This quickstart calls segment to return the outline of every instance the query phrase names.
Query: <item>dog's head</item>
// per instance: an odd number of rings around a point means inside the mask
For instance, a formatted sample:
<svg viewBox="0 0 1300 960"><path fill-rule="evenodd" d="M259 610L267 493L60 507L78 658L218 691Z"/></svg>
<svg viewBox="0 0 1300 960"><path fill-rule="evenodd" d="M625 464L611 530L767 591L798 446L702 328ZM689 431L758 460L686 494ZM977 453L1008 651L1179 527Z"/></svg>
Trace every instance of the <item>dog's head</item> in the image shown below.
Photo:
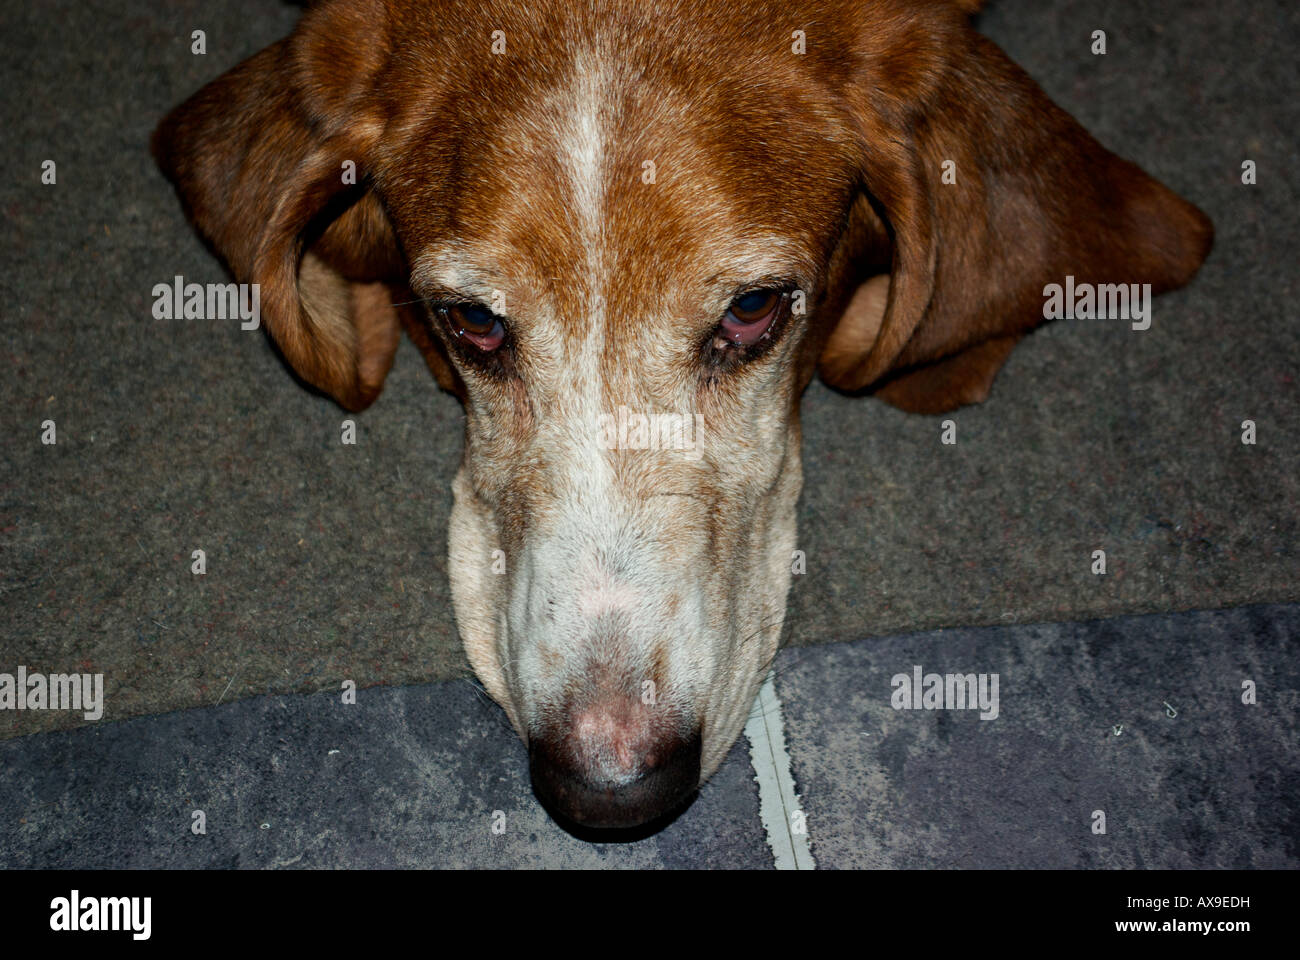
<svg viewBox="0 0 1300 960"><path fill-rule="evenodd" d="M1180 285L1207 253L1211 229L1199 211L1096 143L966 22L972 0L636 3L371 1L313 7L293 34L212 83L163 121L154 148L197 223L240 280L261 284L262 320L299 375L355 411L378 395L404 324L441 382L464 399L468 433L451 522L451 573L456 616L473 667L529 746L536 789L554 811L582 825L630 826L671 810L716 768L741 729L782 630L801 481L798 397L818 368L835 387L875 390L905 409L932 412L983 399L1010 346L1042 320L1042 286L1063 280Z"/></svg>

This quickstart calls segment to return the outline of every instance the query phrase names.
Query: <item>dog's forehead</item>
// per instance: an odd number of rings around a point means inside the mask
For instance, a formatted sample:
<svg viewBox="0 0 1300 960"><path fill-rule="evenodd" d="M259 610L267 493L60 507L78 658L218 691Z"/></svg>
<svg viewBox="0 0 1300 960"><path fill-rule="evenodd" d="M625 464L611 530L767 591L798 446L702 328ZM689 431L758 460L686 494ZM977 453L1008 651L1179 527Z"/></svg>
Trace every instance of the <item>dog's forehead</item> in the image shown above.
<svg viewBox="0 0 1300 960"><path fill-rule="evenodd" d="M736 39L723 43L716 28L694 50L681 48L682 35L651 31L641 36L588 24L560 40L497 57L485 53L462 81L467 95L412 100L396 128L406 135L385 179L402 187L387 190L417 281L480 296L504 278L526 275L530 285L566 289L597 273L611 282L605 296L680 296L682 285L732 287L770 276L809 273L837 231L853 186L849 136L829 99L811 83L786 43L752 41L738 56Z"/></svg>

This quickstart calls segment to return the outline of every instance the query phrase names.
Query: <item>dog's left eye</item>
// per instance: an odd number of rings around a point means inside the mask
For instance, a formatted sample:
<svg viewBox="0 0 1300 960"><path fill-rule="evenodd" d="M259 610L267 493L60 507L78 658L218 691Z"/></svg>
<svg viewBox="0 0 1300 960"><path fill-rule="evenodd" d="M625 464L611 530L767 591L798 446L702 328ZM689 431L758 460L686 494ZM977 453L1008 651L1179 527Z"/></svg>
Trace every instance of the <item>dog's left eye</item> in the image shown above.
<svg viewBox="0 0 1300 960"><path fill-rule="evenodd" d="M505 339L505 329L500 319L488 308L476 304L458 303L443 307L442 312L451 331L454 336L467 340L485 352L490 352L498 348Z"/></svg>
<svg viewBox="0 0 1300 960"><path fill-rule="evenodd" d="M734 343L747 346L756 343L768 335L784 296L782 291L769 289L752 291L741 295L732 302L720 325L721 334L725 339Z"/></svg>

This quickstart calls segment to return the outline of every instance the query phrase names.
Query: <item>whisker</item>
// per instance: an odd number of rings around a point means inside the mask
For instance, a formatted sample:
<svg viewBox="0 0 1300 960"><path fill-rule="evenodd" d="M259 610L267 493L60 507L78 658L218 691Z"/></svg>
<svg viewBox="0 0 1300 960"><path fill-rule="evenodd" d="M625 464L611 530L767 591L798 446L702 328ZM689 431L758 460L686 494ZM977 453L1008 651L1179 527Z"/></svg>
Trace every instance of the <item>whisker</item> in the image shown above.
<svg viewBox="0 0 1300 960"><path fill-rule="evenodd" d="M504 711L490 696L482 685L476 678L468 677L460 678L468 683L474 691L477 698L492 709L490 710L495 722L499 724L513 736L517 735L506 716Z"/></svg>
<svg viewBox="0 0 1300 960"><path fill-rule="evenodd" d="M765 631L775 626L783 626L787 618L786 615L782 615L774 621L766 623L760 622L760 627L740 642L739 647L742 647L759 636Z"/></svg>
<svg viewBox="0 0 1300 960"><path fill-rule="evenodd" d="M773 671L771 675L774 680L782 676L793 667L809 657L814 652L814 648L807 648L804 652L779 668ZM775 660L775 656L771 659Z"/></svg>
<svg viewBox="0 0 1300 960"><path fill-rule="evenodd" d="M676 496L687 497L700 500L705 503L709 503L709 499L703 495L698 493L686 491L659 491L649 494L654 497L663 496Z"/></svg>

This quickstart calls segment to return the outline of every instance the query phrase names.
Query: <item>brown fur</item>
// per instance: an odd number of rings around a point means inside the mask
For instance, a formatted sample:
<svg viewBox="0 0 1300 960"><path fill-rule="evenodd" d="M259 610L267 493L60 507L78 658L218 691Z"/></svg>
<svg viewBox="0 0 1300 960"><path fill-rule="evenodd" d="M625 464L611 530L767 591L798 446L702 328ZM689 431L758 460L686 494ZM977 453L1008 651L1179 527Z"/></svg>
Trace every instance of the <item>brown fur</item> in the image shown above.
<svg viewBox="0 0 1300 960"><path fill-rule="evenodd" d="M967 21L979 0L669 0L659 2L365 0L314 5L291 36L236 67L173 111L155 133L154 150L196 224L240 281L261 283L264 325L300 376L355 411L377 398L404 326L442 385L466 401L466 457L454 485L450 570L458 620L472 664L546 769L539 782L607 823L629 815L582 785L617 760L653 766L689 748L699 761L646 775L636 800L647 812L697 775L709 776L738 734L780 635L801 479L798 398L818 369L828 384L929 414L984 400L1012 347L1043 320L1043 286L1059 282L1150 283L1157 293L1189 281L1208 252L1213 230L1202 212L1099 144ZM593 416L620 408L697 413L706 425L698 459L600 449L590 439ZM808 310L783 319L765 345L732 367L708 359L719 322L738 290L776 281L804 292ZM488 361L423 305L434 298L486 296L503 294L510 341ZM662 692L655 711L631 701L646 678ZM495 548L511 559L506 577L485 572ZM492 31L505 32L507 53L492 54ZM344 162L356 163L358 184L341 183ZM805 32L806 53L791 52L793 31ZM942 183L944 161L956 163L956 184ZM646 160L658 170L654 185L641 180Z"/></svg>
<svg viewBox="0 0 1300 960"><path fill-rule="evenodd" d="M864 190L881 206L892 237L890 298L883 320L865 339L846 329L832 339L834 310L818 311L812 342L831 340L819 363L826 382L849 391L867 388L894 374L880 396L909 410L938 411L983 398L1008 349L973 350L960 364L947 359L991 339L1006 346L1041 322L1042 286L1071 272L1079 282L1151 282L1158 292L1186 283L1208 252L1213 230L1205 216L1134 166L1103 149L995 47L964 23L980 0L883 0L879 2L758 5L745 16L729 5L690 5L689 27L673 27L672 17L617 11L624 32L663 35L664 57L646 61L640 85L647 100L676 96L675 110L717 109L717 142L704 143L712 176L734 183L740 215L807 235L814 250L829 234L855 237L854 227L837 231L835 209L794 209L845 176L844 159L854 156ZM268 329L301 376L355 410L375 400L387 369L397 316L353 310L355 332L296 307L294 273L308 236L318 257L349 282L384 281L400 287L407 279L389 218L396 212L414 244L493 223L493 203L466 211L453 185L473 181L477 198L509 199L521 186L493 176L495 157L465 152L477 127L514 123L522 100L545 94L549 68L566 56L557 39L583 17L558 5L549 13L486 9L472 18L448 4L374 1L359 4L325 3L307 13L297 31L205 88L167 117L155 135L155 153L176 182L195 222L240 279L262 281ZM735 44L767 61L765 95L697 104L690 91L708 86ZM576 253L561 219L540 218L499 227L517 233L547 272L560 275ZM630 297L663 277L662 236L646 235L623 273ZM784 159L775 155L787 132L766 115L781 96L808 128ZM643 143L630 106L622 145L630 181L640 155L663 155L663 144ZM507 59L484 56L485 30L499 24L514 44ZM732 135L729 111L746 118L765 155L758 158ZM813 27L805 59L786 56L786 26ZM425 336L420 343L444 386L457 388L437 345ZM691 219L692 195L687 189L661 214L665 223ZM367 183L350 192L339 184L339 164L354 159ZM376 194L394 163L403 172L401 193ZM726 37L717 55L698 55L693 37ZM956 161L957 185L939 183L943 160ZM397 51L431 51L425 59L394 60ZM482 30L447 30L449 23L482 23ZM311 218L332 209L337 219L322 226ZM533 21L555 23L554 30L532 31Z"/></svg>

